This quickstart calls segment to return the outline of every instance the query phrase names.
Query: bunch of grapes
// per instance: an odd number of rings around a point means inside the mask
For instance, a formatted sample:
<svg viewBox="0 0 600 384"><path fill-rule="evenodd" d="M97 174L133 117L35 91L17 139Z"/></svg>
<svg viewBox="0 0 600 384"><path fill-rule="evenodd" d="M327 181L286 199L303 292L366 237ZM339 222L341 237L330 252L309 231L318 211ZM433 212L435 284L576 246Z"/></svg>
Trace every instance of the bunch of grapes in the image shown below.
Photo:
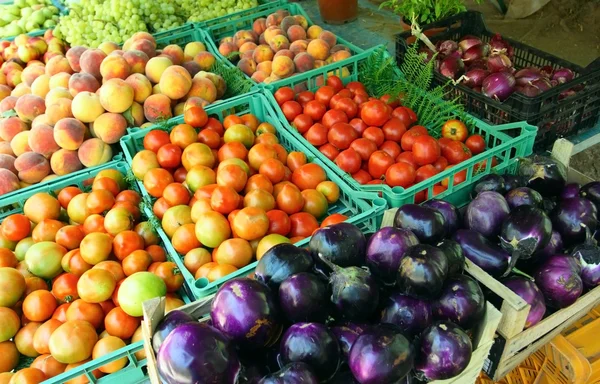
<svg viewBox="0 0 600 384"><path fill-rule="evenodd" d="M80 45L92 47L97 47L103 42L109 41L120 44L136 32L143 31L153 33L162 31L182 25L188 15L182 13L176 0L163 0L159 2L143 0L83 0L79 2L71 2L69 15L62 16L54 32L55 36L67 41L70 45Z"/></svg>
<svg viewBox="0 0 600 384"><path fill-rule="evenodd" d="M179 5L182 9L184 14L187 14L189 22L196 22L203 21L227 15L236 12L249 9L258 6L258 0L192 0L177 0Z"/></svg>

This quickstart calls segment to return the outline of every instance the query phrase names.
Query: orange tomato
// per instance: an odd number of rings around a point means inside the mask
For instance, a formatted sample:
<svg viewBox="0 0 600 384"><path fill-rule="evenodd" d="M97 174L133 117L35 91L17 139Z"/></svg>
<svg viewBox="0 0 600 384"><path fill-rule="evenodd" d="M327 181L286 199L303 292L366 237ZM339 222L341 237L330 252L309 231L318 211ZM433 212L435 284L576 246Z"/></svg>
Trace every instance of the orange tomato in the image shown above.
<svg viewBox="0 0 600 384"><path fill-rule="evenodd" d="M289 235L291 237L307 237L311 236L313 232L319 228L319 225L315 217L305 212L299 212L290 216L291 228Z"/></svg>
<svg viewBox="0 0 600 384"><path fill-rule="evenodd" d="M101 177L99 178L95 178L92 184L92 191L101 190L106 190L110 192L115 198L120 193L120 189L119 185L116 180L108 177Z"/></svg>
<svg viewBox="0 0 600 384"><path fill-rule="evenodd" d="M246 184L248 176L246 172L241 166L233 164L229 164L222 167L220 165L216 174L216 183L221 187L229 187L233 189L237 192L241 192L244 188Z"/></svg>
<svg viewBox="0 0 600 384"><path fill-rule="evenodd" d="M288 216L285 212L281 210L274 209L267 212L267 216L269 219L269 225L268 234L278 234L284 236L288 234L291 229L291 223Z"/></svg>
<svg viewBox="0 0 600 384"><path fill-rule="evenodd" d="M327 180L327 176L323 168L318 165L313 163L309 163L302 166L295 170L292 175L292 183L296 185L300 190L311 189L316 189L319 183Z"/></svg>
<svg viewBox="0 0 600 384"><path fill-rule="evenodd" d="M310 214L316 218L320 218L326 215L328 210L328 202L325 196L320 192L315 189L304 189L301 193L304 200L304 205L302 210Z"/></svg>
<svg viewBox="0 0 600 384"><path fill-rule="evenodd" d="M78 299L79 295L77 291L77 283L79 279L79 276L72 273L63 273L57 277L54 281L52 285L52 293L55 298L61 303L68 303Z"/></svg>
<svg viewBox="0 0 600 384"><path fill-rule="evenodd" d="M170 207L170 206L166 200L162 197L161 197L157 199L153 205L153 212L157 218L162 220L163 217L165 213Z"/></svg>
<svg viewBox="0 0 600 384"><path fill-rule="evenodd" d="M170 135L170 139L171 143L176 145L183 149L196 142L197 140L197 134L195 130L191 125L185 124L179 124L172 128Z"/></svg>
<svg viewBox="0 0 600 384"><path fill-rule="evenodd" d="M195 279L207 278L208 274L212 268L218 266L218 263L214 262L208 262L199 267L194 275Z"/></svg>
<svg viewBox="0 0 600 384"><path fill-rule="evenodd" d="M55 238L55 242L69 250L72 250L78 248L85 235L82 225L68 225L60 228L56 233Z"/></svg>
<svg viewBox="0 0 600 384"><path fill-rule="evenodd" d="M249 152L247 148L240 142L234 141L236 142L231 142L223 144L219 149L217 156L219 161L221 162L227 159L233 158L237 158L243 160L247 158Z"/></svg>
<svg viewBox="0 0 600 384"><path fill-rule="evenodd" d="M53 331L57 329L63 323L58 320L54 319L49 319L42 324L36 331L33 338L33 346L36 351L41 354L49 354L50 352L48 343L51 335Z"/></svg>
<svg viewBox="0 0 600 384"><path fill-rule="evenodd" d="M18 261L16 257L14 252L8 249L4 248L0 248L0 267L8 267L13 268L17 266Z"/></svg>
<svg viewBox="0 0 600 384"><path fill-rule="evenodd" d="M180 183L174 183L176 182L168 184L163 191L162 196L170 206L183 205L188 204L191 197L189 190Z"/></svg>
<svg viewBox="0 0 600 384"><path fill-rule="evenodd" d="M286 164L288 167L292 172L304 165L307 164L307 159L306 155L302 152L296 151L292 152L290 152L287 157L287 161Z"/></svg>
<svg viewBox="0 0 600 384"><path fill-rule="evenodd" d="M225 240L218 248L213 259L219 264L227 264L232 265L237 268L243 268L251 262L253 257L253 251L250 243L246 240L239 238Z"/></svg>
<svg viewBox="0 0 600 384"><path fill-rule="evenodd" d="M63 188L59 193L57 197L58 200L63 209L67 209L69 203L73 197L79 194L84 193L77 187L70 186L70 187Z"/></svg>
<svg viewBox="0 0 600 384"><path fill-rule="evenodd" d="M285 167L283 163L279 160L275 158L268 158L263 161L258 170L260 174L266 176L271 182L271 183L275 184L283 180L285 176Z"/></svg>
<svg viewBox="0 0 600 384"><path fill-rule="evenodd" d="M256 174L249 177L245 186L244 193L249 193L250 191L258 189L263 190L271 194L273 193L273 183L265 176L261 174Z"/></svg>
<svg viewBox="0 0 600 384"><path fill-rule="evenodd" d="M158 266L154 272L154 274L161 278L164 281L167 288L167 292L174 292L181 288L183 284L184 280L183 276L181 272L175 263L167 261L162 263Z"/></svg>
<svg viewBox="0 0 600 384"><path fill-rule="evenodd" d="M303 207L305 202L301 192L294 184L288 183L281 187L280 191L274 191L276 199L277 208L289 215L296 213L301 211Z"/></svg>
<svg viewBox="0 0 600 384"><path fill-rule="evenodd" d="M152 262L152 258L148 252L143 250L134 251L122 260L123 271L127 277L137 272L141 272L146 271Z"/></svg>
<svg viewBox="0 0 600 384"><path fill-rule="evenodd" d="M224 264L222 265L217 265L210 269L207 275L208 281L213 282L220 279L225 277L232 273L236 272L238 270L236 267L229 265Z"/></svg>
<svg viewBox="0 0 600 384"><path fill-rule="evenodd" d="M173 176L167 170L160 168L155 168L148 171L145 175L143 180L143 184L146 189L150 195L157 198L161 197L166 186L173 182L174 182Z"/></svg>
<svg viewBox="0 0 600 384"><path fill-rule="evenodd" d="M4 237L10 241L17 242L23 239L29 235L31 231L31 224L29 220L25 215L21 214L14 214L7 217L2 221L1 232Z"/></svg>
<svg viewBox="0 0 600 384"><path fill-rule="evenodd" d="M324 227L342 222L346 221L348 218L347 216L337 213L336 213L329 216L324 220L322 222L320 226L320 228L324 228Z"/></svg>
<svg viewBox="0 0 600 384"><path fill-rule="evenodd" d="M150 255L152 258L153 262L159 262L166 261L166 255L165 251L161 246L155 245L151 245L146 248L146 250Z"/></svg>
<svg viewBox="0 0 600 384"><path fill-rule="evenodd" d="M240 202L240 197L233 187L217 186L213 191L211 197L211 206L213 210L222 214L227 214L231 212L237 208Z"/></svg>
<svg viewBox="0 0 600 384"><path fill-rule="evenodd" d="M57 232L66 224L60 221L49 219L44 219L35 226L32 231L31 236L34 242L51 241L55 241Z"/></svg>
<svg viewBox="0 0 600 384"><path fill-rule="evenodd" d="M235 115L229 115L224 118L223 122L223 126L226 130L227 129L234 125L239 124L244 124L244 121L239 116Z"/></svg>
<svg viewBox="0 0 600 384"><path fill-rule="evenodd" d="M199 268L208 263L212 261L212 255L206 249L202 248L195 248L186 253L183 260L185 266L192 275L195 275Z"/></svg>
<svg viewBox="0 0 600 384"><path fill-rule="evenodd" d="M172 244L175 250L181 254L185 254L193 249L201 246L201 244L198 240L195 234L195 224L191 223L183 225L176 230L171 239Z"/></svg>
<svg viewBox="0 0 600 384"><path fill-rule="evenodd" d="M23 302L23 313L29 320L37 322L42 322L51 318L53 313L57 306L56 298L48 291L44 290L36 290L28 295Z"/></svg>
<svg viewBox="0 0 600 384"><path fill-rule="evenodd" d="M247 207L240 210L240 211L235 217L233 221L232 230L241 238L249 241L261 238L266 234L269 228L269 220L265 211L259 208Z"/></svg>
<svg viewBox="0 0 600 384"><path fill-rule="evenodd" d="M143 145L145 149L150 150L156 153L160 147L170 142L169 133L161 130L152 130L144 136Z"/></svg>
<svg viewBox="0 0 600 384"><path fill-rule="evenodd" d="M130 339L133 335L138 327L140 326L141 320L140 318L133 317L125 313L119 306L111 310L106 316L104 320L104 326L109 335L118 337L124 340Z"/></svg>

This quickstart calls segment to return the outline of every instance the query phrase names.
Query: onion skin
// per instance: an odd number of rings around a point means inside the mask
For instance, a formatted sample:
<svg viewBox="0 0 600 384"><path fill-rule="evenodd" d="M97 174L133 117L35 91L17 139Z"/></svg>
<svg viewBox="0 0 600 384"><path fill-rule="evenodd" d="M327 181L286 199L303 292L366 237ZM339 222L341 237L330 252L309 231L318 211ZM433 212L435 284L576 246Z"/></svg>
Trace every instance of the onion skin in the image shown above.
<svg viewBox="0 0 600 384"><path fill-rule="evenodd" d="M446 281L440 297L432 303L432 313L437 320L450 321L465 329L470 329L479 323L485 314L486 301L483 293L477 281L466 275L459 275L448 278Z"/></svg>
<svg viewBox="0 0 600 384"><path fill-rule="evenodd" d="M531 67L527 67L529 68L524 68L518 71L514 75L516 79L516 84L522 86L529 84L533 81L543 77L540 70L537 68Z"/></svg>
<svg viewBox="0 0 600 384"><path fill-rule="evenodd" d="M442 55L446 56L458 50L458 45L455 41L451 40L447 40L440 42L438 47L438 52Z"/></svg>
<svg viewBox="0 0 600 384"><path fill-rule="evenodd" d="M560 68L553 72L552 79L558 81L558 83L563 84L567 82L572 81L574 78L574 72L571 70L567 68Z"/></svg>
<svg viewBox="0 0 600 384"><path fill-rule="evenodd" d="M478 45L482 45L482 41L478 37L470 36L466 36L462 38L458 44L458 46L462 52L465 52L471 48Z"/></svg>
<svg viewBox="0 0 600 384"><path fill-rule="evenodd" d="M487 71L488 70L487 63L487 58L480 58L482 59L475 60L471 62L468 64L468 68L469 70L473 69L477 69L477 68L486 70Z"/></svg>
<svg viewBox="0 0 600 384"><path fill-rule="evenodd" d="M509 58L513 58L514 51L513 47L506 41L502 37L500 34L495 34L492 38L490 42L491 49L492 53L502 53L506 54Z"/></svg>
<svg viewBox="0 0 600 384"><path fill-rule="evenodd" d="M487 56L490 50L489 45L485 44L474 46L470 48L462 54L462 59L465 64L467 64L473 61L481 59Z"/></svg>
<svg viewBox="0 0 600 384"><path fill-rule="evenodd" d="M539 89L541 94L542 93L552 88L552 86L551 82L547 79L542 77L536 80L531 81L531 85Z"/></svg>
<svg viewBox="0 0 600 384"><path fill-rule="evenodd" d="M516 81L514 77L510 74L505 72L496 72L498 73L493 73L484 79L482 86L482 93L487 96L498 100L503 101L507 99L514 91Z"/></svg>
<svg viewBox="0 0 600 384"><path fill-rule="evenodd" d="M506 286L514 292L532 307L531 308L526 321L525 328L528 328L538 323L543 318L546 311L546 306L543 294L534 282L531 280L522 276L512 276L500 281Z"/></svg>
<svg viewBox="0 0 600 384"><path fill-rule="evenodd" d="M464 73L464 65L463 61L459 58L451 57L453 56L448 56L441 61L439 71L443 76L456 80L459 77Z"/></svg>
<svg viewBox="0 0 600 384"><path fill-rule="evenodd" d="M465 74L465 79L464 84L471 88L476 87L482 85L485 78L491 74L487 69L478 68L474 68L468 70Z"/></svg>
<svg viewBox="0 0 600 384"><path fill-rule="evenodd" d="M512 67L512 63L510 59L504 54L499 53L497 54L493 54L489 56L487 61L488 69L493 73L500 72Z"/></svg>

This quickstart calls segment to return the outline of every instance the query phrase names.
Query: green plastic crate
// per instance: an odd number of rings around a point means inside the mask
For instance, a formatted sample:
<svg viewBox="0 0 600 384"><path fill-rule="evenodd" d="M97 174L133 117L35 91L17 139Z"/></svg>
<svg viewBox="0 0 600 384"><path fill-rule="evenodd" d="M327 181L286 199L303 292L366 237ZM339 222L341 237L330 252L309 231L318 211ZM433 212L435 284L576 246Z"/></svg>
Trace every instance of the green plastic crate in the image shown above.
<svg viewBox="0 0 600 384"><path fill-rule="evenodd" d="M233 63L220 54L218 47L219 42L222 38L232 36L239 30L251 29L253 23L257 18L266 17L277 10L281 9L289 11L291 15L301 15L305 17L309 25L314 25L310 18L301 6L296 3L284 3L276 6L267 8L251 15L245 16L235 20L225 21L223 23L206 26L203 29L207 36L207 40L209 44L209 50L221 60L228 63L232 66L236 66ZM347 41L339 36L337 36L337 43L342 44L349 48L354 55L364 52L364 50ZM277 85L285 80L277 80L270 85ZM330 64L321 68L333 68L335 64ZM262 83L257 83L253 80L250 80L255 84L259 84L260 87L265 85ZM306 71L306 74L315 72L316 70ZM244 75L249 79L248 75Z"/></svg>
<svg viewBox="0 0 600 384"><path fill-rule="evenodd" d="M330 170L318 159L314 157L313 162L320 165L326 170L328 178L337 184L340 189L340 200L334 205L329 207L329 214L338 213L344 214L349 217L348 222L358 225L365 233L374 232L379 228L383 212L386 208L386 201L379 198L373 193L353 191L340 177ZM227 115L234 113L240 115L247 113L253 113L259 120L271 123L276 129L281 144L289 151L301 151L307 153L307 148L301 144L288 132L284 130L275 113L263 94L256 92L221 103L212 105L206 108L207 115L215 117L222 121ZM170 246L170 242L164 231L160 230L159 232L175 260L179 260L179 266L185 278L192 287L192 293L195 299L204 297L213 293L225 282L233 278L248 274L254 269L256 262L251 264L220 280L210 283L205 279L195 280L183 264L182 257ZM136 153L143 149L143 140L149 129L135 131L121 140L127 161L131 162ZM143 188L143 182L137 181L143 193L150 197ZM173 121L171 127L184 121L180 117L179 120ZM303 246L310 240L306 239L296 245Z"/></svg>
<svg viewBox="0 0 600 384"><path fill-rule="evenodd" d="M111 383L121 379L125 383L135 383L147 381L146 360L138 361L134 354L143 349L143 340L122 348L98 359L93 360L76 368L48 380L43 383L50 384L62 383L85 374L91 382ZM56 192L68 186L77 186L86 192L92 186L87 182L104 169L116 169L126 176L129 172L129 166L123 161L112 161L97 168L74 174L69 177L43 184L19 194L19 200L12 203L10 210L0 214L0 222L9 215L16 213L22 213L22 207L25 201L34 194L42 192ZM92 371L108 363L126 356L130 363L117 372L98 379L93 378ZM178 293L186 304L190 302L190 288L185 281L184 286ZM29 365L34 359L22 357L17 368L23 368ZM144 207L142 214L146 219L153 218L153 213ZM166 244L160 243L165 249L169 256L169 250ZM139 191L137 184L132 184L131 188ZM0 208L6 208L2 204Z"/></svg>
<svg viewBox="0 0 600 384"><path fill-rule="evenodd" d="M492 126L472 116L473 125L470 130L472 134L480 134L485 138L487 150L476 156L415 185L406 189L399 187L392 188L386 185L361 185L348 174L344 172L333 162L326 157L290 125L278 105L273 95L276 90L282 87L293 87L296 91L309 90L314 91L324 84L328 76L339 76L345 84L358 80L360 66L373 54L378 51L378 47L331 65L270 84L264 87L264 92L272 104L284 126L295 138L309 148L310 153L336 172L347 184L357 191L378 193L384 197L390 207L398 207L405 204L415 202L415 195L422 191L426 191L427 196L433 197L433 186L449 177L448 190L435 196L461 206L468 201L469 186L489 172L502 172L506 169L514 166L518 158L532 154L537 128L524 122L518 122L496 126ZM424 100L433 108L446 102L441 99L430 97L428 93L415 87L414 92L424 93ZM466 169L466 181L454 186L453 176ZM438 132L442 127L427 127L430 132ZM499 164L492 168L492 160L495 156ZM397 76L403 76L398 69ZM485 167L477 166L485 163Z"/></svg>
<svg viewBox="0 0 600 384"><path fill-rule="evenodd" d="M278 8L287 3L287 0L258 0L258 6L245 10L236 12L228 15L196 23L201 28L205 28L216 25L226 22L236 20L246 16L249 16L262 11L274 8Z"/></svg>

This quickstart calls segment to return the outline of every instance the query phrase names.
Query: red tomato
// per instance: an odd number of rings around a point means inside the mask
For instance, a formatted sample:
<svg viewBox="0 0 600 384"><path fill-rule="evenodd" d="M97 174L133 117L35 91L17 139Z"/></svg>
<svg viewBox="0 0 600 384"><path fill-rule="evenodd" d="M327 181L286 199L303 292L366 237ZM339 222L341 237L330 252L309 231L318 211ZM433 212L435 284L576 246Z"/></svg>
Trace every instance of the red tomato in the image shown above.
<svg viewBox="0 0 600 384"><path fill-rule="evenodd" d="M393 141L386 141L378 148L388 153L392 158L396 159L398 156L402 151L400 146L397 142Z"/></svg>
<svg viewBox="0 0 600 384"><path fill-rule="evenodd" d="M322 124L327 128L331 128L334 124L339 123L348 123L348 118L346 114L342 111L338 110L328 110L324 115L322 119Z"/></svg>
<svg viewBox="0 0 600 384"><path fill-rule="evenodd" d="M352 127L352 126L346 123L335 123L330 129L327 136L329 143L333 144L337 149L342 150L349 148L351 144L354 140L358 138L358 134Z"/></svg>
<svg viewBox="0 0 600 384"><path fill-rule="evenodd" d="M295 117L301 114L303 109L302 108L302 107L298 102L294 101L286 101L281 107L282 110L284 115L288 121L292 121L296 118Z"/></svg>
<svg viewBox="0 0 600 384"><path fill-rule="evenodd" d="M362 136L364 132L367 128L367 125L359 118L354 118L348 123L355 129L359 135L360 136Z"/></svg>
<svg viewBox="0 0 600 384"><path fill-rule="evenodd" d="M350 82L346 85L346 89L350 90L354 95L357 92L366 92L365 88L363 84L357 81L352 81L354 82Z"/></svg>
<svg viewBox="0 0 600 384"><path fill-rule="evenodd" d="M446 146L442 152L443 156L447 159L450 164L457 164L468 159L472 157L471 151L469 149L464 143L457 141L453 141Z"/></svg>
<svg viewBox="0 0 600 384"><path fill-rule="evenodd" d="M320 102L321 103L326 106L330 105L331 98L336 94L336 92L334 88L330 86L324 86L320 88L315 92L315 100Z"/></svg>
<svg viewBox="0 0 600 384"><path fill-rule="evenodd" d="M387 93L380 98L380 100L387 104L392 108L397 108L399 105L399 101L397 97L393 97Z"/></svg>
<svg viewBox="0 0 600 384"><path fill-rule="evenodd" d="M281 106L286 102L289 101L294 100L294 96L295 94L293 90L288 87L284 87L279 89L274 93L274 96L278 104Z"/></svg>
<svg viewBox="0 0 600 384"><path fill-rule="evenodd" d="M328 131L326 127L319 123L315 123L304 135L304 136L310 144L317 147L327 143L327 135Z"/></svg>
<svg viewBox="0 0 600 384"><path fill-rule="evenodd" d="M448 138L442 137L438 139L438 143L441 149L443 150L449 143L454 141Z"/></svg>
<svg viewBox="0 0 600 384"><path fill-rule="evenodd" d="M398 118L393 117L385 123L382 129L384 133L385 139L397 142L401 141L402 137L407 131L406 125Z"/></svg>
<svg viewBox="0 0 600 384"><path fill-rule="evenodd" d="M334 88L335 92L339 92L340 91L344 88L342 80L337 76L329 76L326 81L326 85L331 87Z"/></svg>
<svg viewBox="0 0 600 384"><path fill-rule="evenodd" d="M448 161L445 157L441 156L433 163L433 165L437 171L438 172L442 172L448 165Z"/></svg>
<svg viewBox="0 0 600 384"><path fill-rule="evenodd" d="M434 166L430 164L421 167L416 170L416 174L415 183L418 183L431 177L437 174L438 172Z"/></svg>
<svg viewBox="0 0 600 384"><path fill-rule="evenodd" d="M401 142L401 146L402 150L407 151L412 151L412 147L416 139L417 138L423 136L423 133L417 130L413 131L412 129L406 132L402 137Z"/></svg>
<svg viewBox="0 0 600 384"><path fill-rule="evenodd" d="M360 110L362 104L363 106L368 100L369 102L369 97L367 93L365 92L359 92L354 94L353 100L359 107Z"/></svg>
<svg viewBox="0 0 600 384"><path fill-rule="evenodd" d="M315 100L314 100L307 102L304 108L304 114L305 114L311 117L314 121L318 121L322 119L323 116L327 110L327 107L321 103Z"/></svg>
<svg viewBox="0 0 600 384"><path fill-rule="evenodd" d="M360 156L363 161L367 161L373 152L377 151L377 145L372 141L368 139L364 138L359 138L354 140L350 146L350 148L354 149Z"/></svg>
<svg viewBox="0 0 600 384"><path fill-rule="evenodd" d="M362 169L359 170L359 171L351 175L359 184L363 185L369 183L372 179L371 175L366 171Z"/></svg>
<svg viewBox="0 0 600 384"><path fill-rule="evenodd" d="M314 124L313 120L309 115L305 114L298 114L294 119L291 125L297 129L299 133L303 134L308 131L313 124Z"/></svg>
<svg viewBox="0 0 600 384"><path fill-rule="evenodd" d="M416 174L415 170L412 166L408 164L403 162L399 162L390 166L387 170L385 174L385 181L390 187L394 187L399 186L405 188L407 188L412 185L415 181Z"/></svg>
<svg viewBox="0 0 600 384"><path fill-rule="evenodd" d="M319 151L325 155L329 160L334 161L337 156L338 156L340 152L335 146L330 143L327 143L319 147Z"/></svg>
<svg viewBox="0 0 600 384"><path fill-rule="evenodd" d="M386 151L378 150L373 153L369 159L368 164L368 171L370 175L374 178L381 178L386 172L389 167L394 164L394 158L390 156Z"/></svg>
<svg viewBox="0 0 600 384"><path fill-rule="evenodd" d="M358 112L358 107L356 103L351 99L346 97L343 97L338 100L334 108L334 109L339 110L345 113L349 120L353 119L357 116Z"/></svg>
<svg viewBox="0 0 600 384"><path fill-rule="evenodd" d="M465 169L454 174L453 179L453 184L454 186L458 185L466 180L466 174L467 170ZM447 188L449 184L449 178L447 178L442 180L441 184L442 186ZM446 169L449 169L453 167L453 165L449 165Z"/></svg>
<svg viewBox="0 0 600 384"><path fill-rule="evenodd" d="M413 166L415 169L419 167L414 156L413 152L409 151L407 151L399 154L396 158L396 162L404 162L409 164Z"/></svg>
<svg viewBox="0 0 600 384"><path fill-rule="evenodd" d="M487 159L477 163L474 167L474 171L475 173L479 173L485 171L487 167L487 162L488 160ZM492 168L496 166L498 163L498 162L495 156L494 158L493 156L491 166Z"/></svg>
<svg viewBox="0 0 600 384"><path fill-rule="evenodd" d="M361 169L362 160L359 154L353 149L350 148L343 151L335 158L335 162L338 167L345 172L352 174L357 172Z"/></svg>
<svg viewBox="0 0 600 384"><path fill-rule="evenodd" d="M465 144L469 149L472 153L474 155L476 155L485 151L485 139L480 135L473 135L469 137L468 137L465 143Z"/></svg>
<svg viewBox="0 0 600 384"><path fill-rule="evenodd" d="M174 144L167 144L158 149L157 155L157 160L161 167L168 168L176 168L181 164L181 159L182 151L180 147Z"/></svg>
<svg viewBox="0 0 600 384"><path fill-rule="evenodd" d="M365 103L360 112L360 116L365 123L370 126L382 127L390 118L391 114L386 104L379 100L372 100Z"/></svg>
<svg viewBox="0 0 600 384"><path fill-rule="evenodd" d="M468 135L468 131L465 124L458 120L453 119L447 121L442 128L442 135L444 138L448 138L452 140L464 142Z"/></svg>
<svg viewBox="0 0 600 384"><path fill-rule="evenodd" d="M304 91L299 93L296 97L296 101L304 108L305 105L310 101L314 100L315 96L313 92L308 91Z"/></svg>
<svg viewBox="0 0 600 384"><path fill-rule="evenodd" d="M440 156L441 152L440 148L436 140L432 137L423 135L424 136L417 137L414 142L412 147L412 151L416 160L418 165L421 166L435 162Z"/></svg>
<svg viewBox="0 0 600 384"><path fill-rule="evenodd" d="M394 117L399 119L406 127L410 127L416 121L411 118L411 114L409 113L409 109L405 107L398 107L393 110L392 115Z"/></svg>
<svg viewBox="0 0 600 384"><path fill-rule="evenodd" d="M362 137L366 138L374 142L377 146L378 147L382 145L385 140L385 137L383 132L381 128L375 127L368 127L363 133Z"/></svg>
<svg viewBox="0 0 600 384"><path fill-rule="evenodd" d="M348 98L352 99L352 98L354 95L350 90L346 89L342 89L336 94L343 98Z"/></svg>
<svg viewBox="0 0 600 384"><path fill-rule="evenodd" d="M430 199L429 195L429 191L430 190L427 189L420 191L415 194L415 203L418 204ZM447 190L446 187L439 185L434 185L433 188L433 196L431 197L434 197Z"/></svg>

